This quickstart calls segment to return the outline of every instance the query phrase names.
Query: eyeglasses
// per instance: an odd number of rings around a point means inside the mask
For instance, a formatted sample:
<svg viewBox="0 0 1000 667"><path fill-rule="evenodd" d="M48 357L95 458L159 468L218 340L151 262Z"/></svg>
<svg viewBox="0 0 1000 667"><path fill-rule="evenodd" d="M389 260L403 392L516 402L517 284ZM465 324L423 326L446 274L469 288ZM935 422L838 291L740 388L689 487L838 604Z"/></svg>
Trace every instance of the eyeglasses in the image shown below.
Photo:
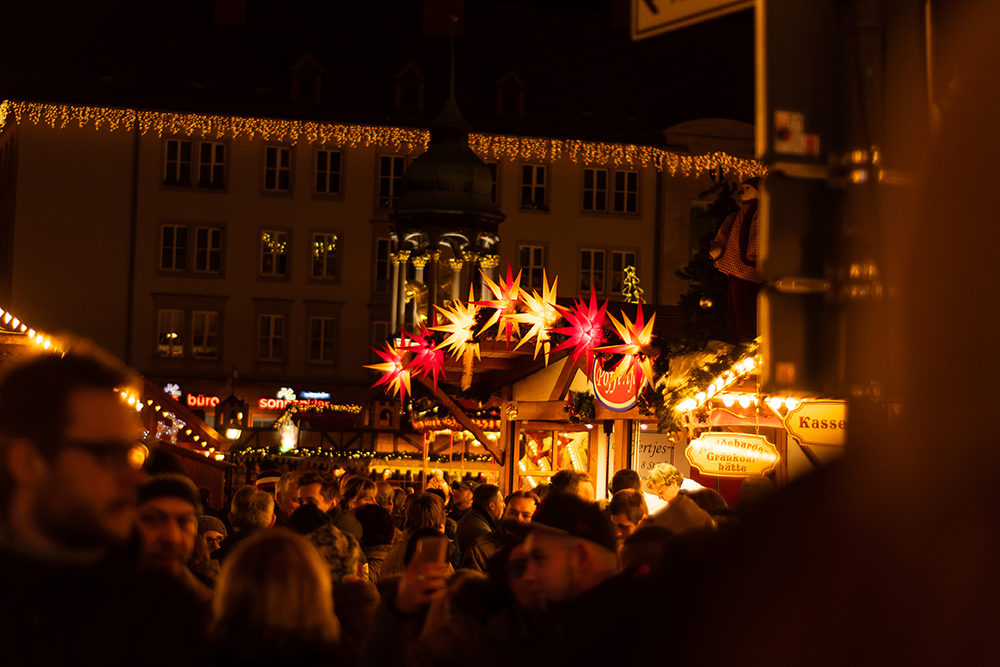
<svg viewBox="0 0 1000 667"><path fill-rule="evenodd" d="M94 458L103 466L109 468L120 468L129 467L135 469L140 469L149 455L149 450L144 444L118 440L93 441L72 439L61 439L57 441L57 446L75 449L85 452Z"/></svg>

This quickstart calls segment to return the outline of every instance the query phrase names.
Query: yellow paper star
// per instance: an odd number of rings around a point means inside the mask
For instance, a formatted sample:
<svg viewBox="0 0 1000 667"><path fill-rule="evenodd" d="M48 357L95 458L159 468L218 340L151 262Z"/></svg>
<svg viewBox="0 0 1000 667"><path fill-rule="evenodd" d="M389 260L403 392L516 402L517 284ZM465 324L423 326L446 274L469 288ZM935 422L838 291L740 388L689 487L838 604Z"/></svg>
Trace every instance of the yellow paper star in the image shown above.
<svg viewBox="0 0 1000 667"><path fill-rule="evenodd" d="M471 350L475 355L477 359L480 358L479 344L473 339L478 307L472 301L474 293L471 285L469 301L463 304L460 300L456 300L449 309L434 305L442 316L448 320L447 324L430 327L431 330L444 332L450 334L438 345L438 349L448 348L455 359L462 357L467 350Z"/></svg>
<svg viewBox="0 0 1000 667"><path fill-rule="evenodd" d="M555 279L550 290L547 281L547 275L543 269L543 287L541 296L535 291L529 293L521 288L521 295L522 311L505 317L507 320L532 325L527 334L523 336L514 349L517 349L531 338L535 338L535 347L534 358L537 358L539 351L544 350L546 366L548 362L550 345L550 337L549 332L560 316L556 306L556 298L558 278Z"/></svg>

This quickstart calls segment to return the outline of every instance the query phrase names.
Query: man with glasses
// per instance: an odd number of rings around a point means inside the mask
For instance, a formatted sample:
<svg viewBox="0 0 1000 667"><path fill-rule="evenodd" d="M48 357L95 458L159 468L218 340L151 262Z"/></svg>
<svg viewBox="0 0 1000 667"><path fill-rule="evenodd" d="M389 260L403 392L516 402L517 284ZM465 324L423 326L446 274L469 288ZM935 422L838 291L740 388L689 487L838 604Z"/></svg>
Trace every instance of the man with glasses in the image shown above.
<svg viewBox="0 0 1000 667"><path fill-rule="evenodd" d="M98 352L72 350L63 354L43 353L10 369L0 382L0 585L4 602L0 607L0 641L9 664L135 664L140 654L145 664L191 664L190 657L203 649L203 629L196 624L197 603L182 586L154 573L141 571L130 565L126 543L132 534L138 489L145 476L141 468L147 450L138 444L140 425L137 411L121 397L136 386L135 377L115 360L101 358ZM172 636L169 647L153 637ZM165 648L152 655L147 648L155 644Z"/></svg>

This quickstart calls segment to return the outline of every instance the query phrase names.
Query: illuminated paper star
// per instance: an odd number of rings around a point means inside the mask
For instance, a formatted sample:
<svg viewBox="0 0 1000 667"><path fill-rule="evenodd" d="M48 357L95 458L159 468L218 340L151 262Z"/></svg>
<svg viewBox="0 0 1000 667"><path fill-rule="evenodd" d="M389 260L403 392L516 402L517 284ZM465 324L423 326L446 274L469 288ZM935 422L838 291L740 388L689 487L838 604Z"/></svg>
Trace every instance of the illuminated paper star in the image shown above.
<svg viewBox="0 0 1000 667"><path fill-rule="evenodd" d="M515 313L519 302L521 270L514 279L509 262L508 263L506 279L501 278L499 283L494 283L485 273L481 271L487 286L494 296L494 300L476 302L477 305L494 309L493 313L479 332L481 334L502 319L504 323L506 340L508 351L514 324L508 317Z"/></svg>
<svg viewBox="0 0 1000 667"><path fill-rule="evenodd" d="M521 303L522 311L511 315L506 318L512 321L532 325L528 332L518 343L515 350L530 339L535 338L535 347L534 358L537 358L539 351L544 350L545 362L547 366L550 350L550 330L560 316L555 304L558 278L555 279L550 290L547 281L547 277L543 269L542 296L534 291L530 294L521 288Z"/></svg>
<svg viewBox="0 0 1000 667"><path fill-rule="evenodd" d="M589 306L581 297L571 308L558 307L569 326L554 329L554 332L570 337L552 351L572 348L572 361L576 362L582 355L586 355L588 369L590 368L595 349L604 342L603 329L607 304L607 300L598 308L595 293L592 289Z"/></svg>
<svg viewBox="0 0 1000 667"><path fill-rule="evenodd" d="M413 357L406 367L413 372L425 376L429 374L432 376L434 387L437 388L438 377L444 372L444 354L427 335L427 330L422 327L420 335L403 332L402 347L408 352L412 353Z"/></svg>
<svg viewBox="0 0 1000 667"><path fill-rule="evenodd" d="M431 327L431 330L444 332L448 334L444 341L438 345L438 349L449 348L452 355L457 359L464 356L470 351L475 354L476 358L480 358L479 344L475 342L473 330L476 324L476 315L479 307L472 301L474 297L473 289L470 285L470 297L468 302L463 304L460 300L456 300L449 309L435 305L435 307L449 323Z"/></svg>
<svg viewBox="0 0 1000 667"><path fill-rule="evenodd" d="M622 354L623 358L615 367L612 379L617 379L629 372L634 372L640 382L643 375L649 383L653 382L652 360L656 355L655 349L651 347L652 329L655 319L655 312L644 327L642 307L639 303L635 324L631 322L626 314L622 312L623 324L608 314L624 344L599 347L597 351L605 351L617 354Z"/></svg>
<svg viewBox="0 0 1000 667"><path fill-rule="evenodd" d="M406 392L410 392L410 371L406 369L403 358L400 352L387 343L384 351L372 348L385 362L364 366L379 371L384 375L373 385L373 388L384 384L394 395L399 395L401 401L405 401Z"/></svg>

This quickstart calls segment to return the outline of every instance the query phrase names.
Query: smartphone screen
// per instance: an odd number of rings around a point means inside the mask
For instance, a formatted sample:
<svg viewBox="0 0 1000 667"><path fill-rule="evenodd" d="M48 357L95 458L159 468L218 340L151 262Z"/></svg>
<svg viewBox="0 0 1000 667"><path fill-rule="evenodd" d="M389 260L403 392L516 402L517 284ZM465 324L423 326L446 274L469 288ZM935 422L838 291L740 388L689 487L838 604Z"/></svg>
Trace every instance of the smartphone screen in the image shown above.
<svg viewBox="0 0 1000 667"><path fill-rule="evenodd" d="M414 557L418 563L445 562L447 557L448 543L448 539L445 535L423 537L418 540L415 551Z"/></svg>

